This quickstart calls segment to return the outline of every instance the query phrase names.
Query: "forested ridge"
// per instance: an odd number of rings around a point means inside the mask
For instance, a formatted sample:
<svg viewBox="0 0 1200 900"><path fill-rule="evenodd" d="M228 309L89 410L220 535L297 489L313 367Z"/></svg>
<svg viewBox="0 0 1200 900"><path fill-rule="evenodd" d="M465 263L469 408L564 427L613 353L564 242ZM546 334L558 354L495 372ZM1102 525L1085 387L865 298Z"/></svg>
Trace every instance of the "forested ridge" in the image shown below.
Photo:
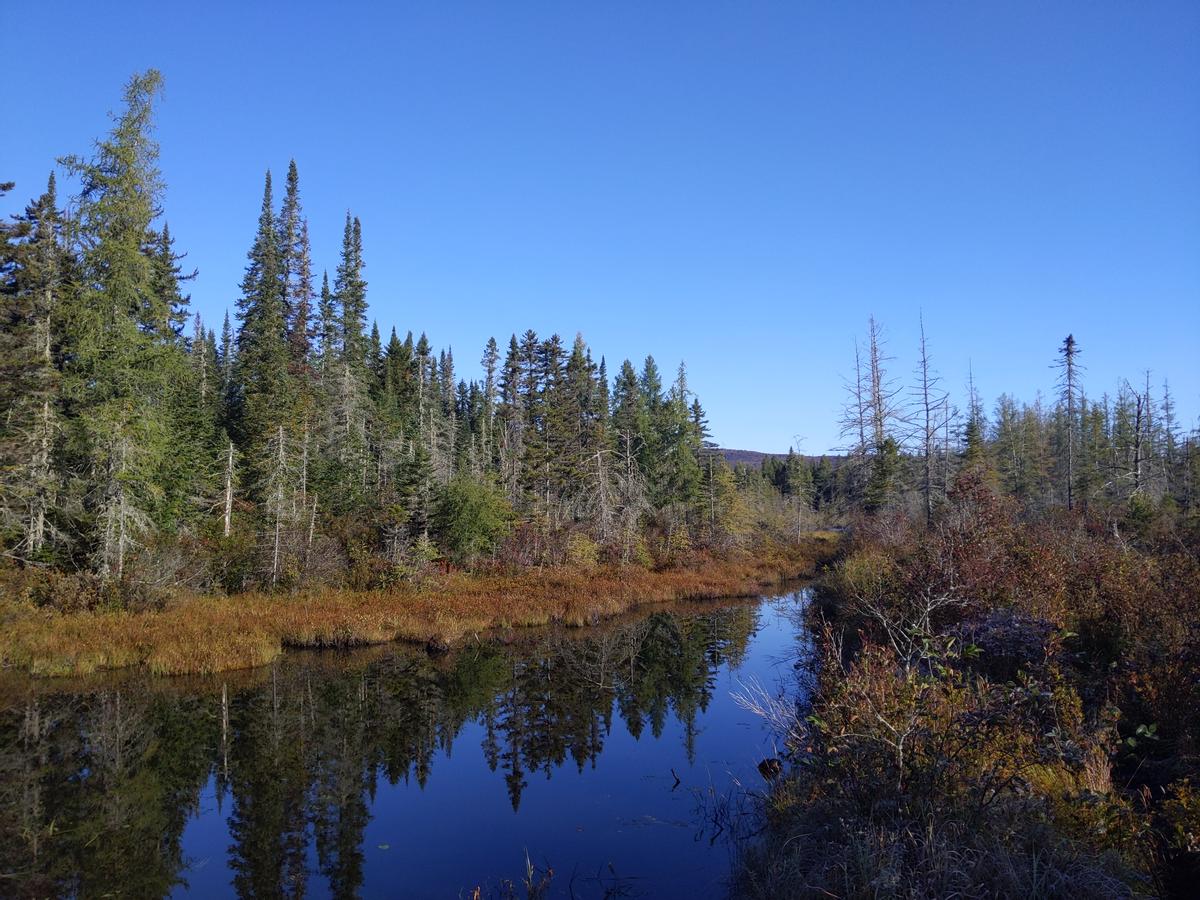
<svg viewBox="0 0 1200 900"><path fill-rule="evenodd" d="M655 565L700 552L721 553L844 519L856 510L922 509L930 522L962 469L982 465L991 485L1034 510L1063 506L1114 518L1195 512L1200 474L1196 434L1179 422L1167 383L1122 381L1111 395L1088 395L1074 336L1062 342L1054 399L1025 404L1001 395L989 416L972 383L960 410L934 369L923 329L916 371L903 381L891 374L881 326L873 320L855 359L843 419L844 451L833 457L761 456L761 465L730 464L708 439L706 416L682 365L669 376L652 359L610 367L583 342L526 331L483 347L476 379L459 378L451 349L436 350L427 335L380 326L369 317L362 224L348 211L334 272L315 272L297 167L290 163L278 203L269 171L235 307L218 328L190 312L187 283L194 275L168 229L152 119L162 77L154 70L130 79L122 112L91 155L60 158L79 195L64 204L52 173L45 191L0 231L0 288L5 302L0 348L3 405L1 534L6 558L29 567L75 573L129 591L174 585L215 592L322 584L378 587L419 573L437 561L510 567L578 562Z"/></svg>
<svg viewBox="0 0 1200 900"><path fill-rule="evenodd" d="M369 321L362 223L348 212L335 272L314 272L297 166L290 164L279 204L269 171L234 314L216 328L189 313L188 271L167 225L152 125L161 76L153 71L131 79L112 133L98 143L94 155L59 160L81 187L66 216L54 182L3 230L4 542L7 555L24 563L90 573L107 581L224 590L352 581L369 587L416 571L441 556L463 565L503 552L504 563L521 566L576 560L646 561L699 547L731 547L746 541L755 523L729 468L708 442L704 409L689 387L684 366L665 377L650 356L637 369L626 359L612 374L578 334L572 341L528 331L483 348L480 379L460 379L452 351Z"/></svg>

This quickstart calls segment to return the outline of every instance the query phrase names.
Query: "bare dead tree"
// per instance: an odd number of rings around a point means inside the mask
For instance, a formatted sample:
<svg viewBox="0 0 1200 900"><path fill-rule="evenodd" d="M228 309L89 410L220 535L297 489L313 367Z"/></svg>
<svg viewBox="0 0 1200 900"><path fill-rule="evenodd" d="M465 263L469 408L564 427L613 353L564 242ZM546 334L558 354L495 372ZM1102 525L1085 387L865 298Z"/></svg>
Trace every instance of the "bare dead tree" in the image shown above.
<svg viewBox="0 0 1200 900"><path fill-rule="evenodd" d="M866 435L868 414L867 390L865 385L859 346L856 339L854 347L855 373L853 381L847 381L845 387L848 397L841 420L841 433L843 438L850 438L850 443L844 448L853 456L861 457L866 455L867 447Z"/></svg>
<svg viewBox="0 0 1200 900"><path fill-rule="evenodd" d="M931 524L933 519L935 479L935 462L938 451L938 438L948 412L946 392L940 388L940 378L932 369L923 319L921 315L919 355L916 373L916 382L913 390L915 406L916 435L923 457L922 491L927 524Z"/></svg>
<svg viewBox="0 0 1200 900"><path fill-rule="evenodd" d="M1144 471L1149 445L1148 437L1150 419L1149 406L1150 397L1148 388L1144 393L1134 389L1127 380L1123 386L1132 400L1133 419L1129 435L1130 441L1127 453L1124 479L1131 483L1131 496L1136 496L1142 493L1144 488Z"/></svg>
<svg viewBox="0 0 1200 900"><path fill-rule="evenodd" d="M232 514L234 490L234 472L235 450L231 439L228 443L225 456L223 503L224 507L223 516L223 536L228 538L231 533Z"/></svg>
<svg viewBox="0 0 1200 900"><path fill-rule="evenodd" d="M871 315L868 328L869 406L873 445L877 453L888 436L889 424L900 417L896 401L901 389L888 378L885 369L885 364L893 359L884 355L884 346L882 328Z"/></svg>

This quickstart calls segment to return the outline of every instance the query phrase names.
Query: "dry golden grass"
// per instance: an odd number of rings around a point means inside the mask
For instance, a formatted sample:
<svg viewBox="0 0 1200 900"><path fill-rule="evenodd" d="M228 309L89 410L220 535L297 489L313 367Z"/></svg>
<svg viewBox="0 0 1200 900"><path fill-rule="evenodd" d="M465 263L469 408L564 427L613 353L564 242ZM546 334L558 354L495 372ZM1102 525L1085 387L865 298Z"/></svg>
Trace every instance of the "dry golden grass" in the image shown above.
<svg viewBox="0 0 1200 900"><path fill-rule="evenodd" d="M424 586L362 592L328 591L290 595L247 594L230 597L179 597L160 612L55 612L12 601L0 601L0 625L6 637L0 645L0 666L43 676L90 674L102 670L141 665L158 674L204 674L263 665L275 659L285 648L365 645L400 640L446 645L493 628L535 626L556 622L579 627L623 612L639 604L753 594L784 579L812 574L817 564L836 552L838 535L818 532L794 546L729 560L701 559L692 566L655 571L632 567L589 570L554 569L508 576L451 575Z"/></svg>

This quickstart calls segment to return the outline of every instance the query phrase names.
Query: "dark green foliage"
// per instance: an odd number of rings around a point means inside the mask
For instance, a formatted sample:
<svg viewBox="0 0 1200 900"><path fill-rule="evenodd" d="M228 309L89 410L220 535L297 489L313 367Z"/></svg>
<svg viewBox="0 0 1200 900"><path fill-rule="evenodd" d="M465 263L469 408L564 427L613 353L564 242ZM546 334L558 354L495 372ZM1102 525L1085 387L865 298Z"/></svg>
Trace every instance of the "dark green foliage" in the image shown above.
<svg viewBox="0 0 1200 900"><path fill-rule="evenodd" d="M494 552L498 544L509 532L514 515L510 505L502 493L489 483L458 475L441 490L436 511L436 527L440 540L458 564L469 564L480 556Z"/></svg>
<svg viewBox="0 0 1200 900"><path fill-rule="evenodd" d="M699 549L725 552L760 534L789 535L858 510L895 511L922 494L930 517L964 471L974 471L1038 509L1067 502L1145 533L1163 518L1194 518L1199 492L1197 440L1180 430L1166 386L1160 403L1147 385L1122 384L1112 400L1087 402L1071 342L1071 385L1055 408L1023 407L1002 396L989 422L972 387L969 416L955 422L943 397L925 394L922 440L914 443L888 375L880 325L872 320L845 421L855 444L849 456L810 460L793 453L764 461L761 471L729 468L709 439L706 416L681 364L669 386L651 355L637 369L625 359L612 378L580 334L571 343L530 330L484 347L478 379L459 370L452 351L368 322L362 224L347 211L336 272L315 290L297 166L291 162L277 209L269 172L235 314L216 334L198 319L187 333L187 272L159 208L163 193L151 120L162 79L152 71L129 82L124 109L92 158L63 160L81 183L77 214L67 230L60 221L53 184L0 234L2 394L0 537L7 555L166 584L185 579L196 587L297 585L316 578L337 580L348 560L369 559L368 569L392 571L433 536L459 560L495 550L500 530L475 545L434 513L451 497L479 500L499 492L513 512L513 535L496 550L520 565L565 562L571 539L605 561L665 562ZM238 541L238 577L228 579L221 547Z"/></svg>
<svg viewBox="0 0 1200 900"><path fill-rule="evenodd" d="M887 437L877 449L872 459L869 479L864 497L865 508L869 511L876 511L884 508L892 502L897 491L897 479L900 469L900 459L899 446L893 438Z"/></svg>
<svg viewBox="0 0 1200 900"><path fill-rule="evenodd" d="M81 535L99 573L122 578L131 552L172 517L172 506L161 503L168 494L165 463L172 437L171 393L174 378L186 368L186 359L174 327L182 302L172 276L174 260L169 241L153 231L163 187L157 166L158 148L151 135L153 102L161 89L161 75L154 71L132 78L125 92L126 107L107 139L98 142L93 158L69 157L62 162L82 183L76 229L78 285L64 311L63 393L70 415L66 426L68 470L85 473L73 487L80 506L74 527Z"/></svg>
<svg viewBox="0 0 1200 900"><path fill-rule="evenodd" d="M0 483L3 489L0 526L7 534L7 542L22 558L37 559L48 555L54 530L54 505L63 480L56 466L55 452L61 417L61 340L62 308L71 278L72 259L61 246L61 220L57 205L55 178L51 174L46 192L10 225L0 223L0 298L3 302L3 320L0 324L0 407L7 412L0 424ZM0 184L0 194L12 186Z"/></svg>
<svg viewBox="0 0 1200 900"><path fill-rule="evenodd" d="M288 357L286 338L286 310L283 289L283 269L272 198L271 176L269 171L266 176L261 212L238 302L237 371L239 406L234 429L244 444L257 447L283 420L289 396Z"/></svg>

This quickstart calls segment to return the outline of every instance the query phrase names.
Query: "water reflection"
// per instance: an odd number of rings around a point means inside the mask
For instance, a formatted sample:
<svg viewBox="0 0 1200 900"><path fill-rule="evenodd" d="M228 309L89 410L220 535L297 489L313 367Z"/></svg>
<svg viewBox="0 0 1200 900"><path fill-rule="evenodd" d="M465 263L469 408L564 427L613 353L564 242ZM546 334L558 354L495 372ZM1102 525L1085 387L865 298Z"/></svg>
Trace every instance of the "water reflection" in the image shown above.
<svg viewBox="0 0 1200 900"><path fill-rule="evenodd" d="M171 680L119 677L83 685L7 684L0 728L0 894L24 896L166 895L187 879L182 837L207 785L214 785L219 815L227 818L232 889L241 896L304 896L315 868L332 896L354 896L364 884L364 833L380 783L414 782L423 790L469 723L478 723L485 765L503 780L514 812L533 774L551 775L569 759L579 771L598 764L617 718L635 739L648 730L657 739L671 719L678 721L688 761L694 758L697 717L712 701L717 670L739 662L758 623L757 607L745 604L688 613L659 612L606 628L548 634L507 645L494 641L440 659L398 647L351 655L291 654L274 667L214 680Z"/></svg>

